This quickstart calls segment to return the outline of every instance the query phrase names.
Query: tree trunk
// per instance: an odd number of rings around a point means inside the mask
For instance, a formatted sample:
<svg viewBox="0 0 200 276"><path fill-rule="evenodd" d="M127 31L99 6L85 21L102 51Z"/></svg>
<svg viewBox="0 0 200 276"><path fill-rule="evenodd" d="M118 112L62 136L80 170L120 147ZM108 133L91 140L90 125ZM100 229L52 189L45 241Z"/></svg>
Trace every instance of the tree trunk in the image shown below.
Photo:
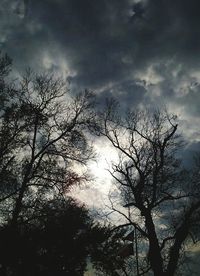
<svg viewBox="0 0 200 276"><path fill-rule="evenodd" d="M24 177L21 187L19 191L19 194L16 200L15 208L14 208L12 216L11 223L12 226L16 226L18 218L22 208L22 203L24 196L24 194L26 190L28 181L29 181L29 177L32 167L33 161L31 161L27 168L27 170Z"/></svg>
<svg viewBox="0 0 200 276"><path fill-rule="evenodd" d="M178 261L179 259L180 251L182 244L186 238L188 234L188 226L187 224L183 224L179 229L176 234L176 239L173 246L172 247L170 251L170 258L167 269L166 275L168 276L172 276L174 275L177 268Z"/></svg>
<svg viewBox="0 0 200 276"><path fill-rule="evenodd" d="M163 268L163 262L162 257L160 252L160 248L157 237L154 224L153 221L152 216L150 211L146 211L145 214L145 222L148 233L149 239L149 258L151 266L155 276L160 276L164 275Z"/></svg>
<svg viewBox="0 0 200 276"><path fill-rule="evenodd" d="M26 186L27 185L25 185L21 187L18 198L17 198L15 206L12 217L11 222L11 224L13 227L16 226L19 215L21 211L22 205L22 201L23 199Z"/></svg>

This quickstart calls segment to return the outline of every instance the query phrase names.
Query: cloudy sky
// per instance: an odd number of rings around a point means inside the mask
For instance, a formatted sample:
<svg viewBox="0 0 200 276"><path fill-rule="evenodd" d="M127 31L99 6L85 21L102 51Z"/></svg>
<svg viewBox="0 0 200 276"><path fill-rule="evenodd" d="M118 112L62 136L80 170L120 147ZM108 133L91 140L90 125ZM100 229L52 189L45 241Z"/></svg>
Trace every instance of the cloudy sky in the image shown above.
<svg viewBox="0 0 200 276"><path fill-rule="evenodd" d="M71 83L72 89L79 90L86 88L93 90L101 100L111 95L117 98L125 109L129 107L166 105L168 109L180 116L180 127L183 134L189 142L186 157L190 151L200 150L200 4L200 0L82 0L1 0L0 15L0 48L14 59L14 71L21 73L29 66L36 70L55 70L61 72Z"/></svg>

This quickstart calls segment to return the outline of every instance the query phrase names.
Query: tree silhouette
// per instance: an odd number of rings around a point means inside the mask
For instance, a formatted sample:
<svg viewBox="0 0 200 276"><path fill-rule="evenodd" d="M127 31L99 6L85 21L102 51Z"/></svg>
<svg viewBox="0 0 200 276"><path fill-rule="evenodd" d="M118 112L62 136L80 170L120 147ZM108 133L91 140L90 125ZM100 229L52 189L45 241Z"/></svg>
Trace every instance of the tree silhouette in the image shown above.
<svg viewBox="0 0 200 276"><path fill-rule="evenodd" d="M44 203L42 212L38 212L38 217L28 223L18 225L14 232L10 226L1 227L0 236L1 249L0 258L1 267L0 269L1 275L32 276L50 276L58 275L79 276L83 275L86 268L88 256L98 270L106 271L107 275L114 275L112 269L120 266L116 258L115 250L119 248L119 234L116 243L116 233L112 236L110 227L104 227L99 224L95 223L84 206L82 206L69 197L67 200L58 200L54 199ZM121 265L123 264L123 260L121 260Z"/></svg>
<svg viewBox="0 0 200 276"><path fill-rule="evenodd" d="M101 114L101 130L99 134L105 136L119 153L119 160L112 164L110 171L120 195L120 199L117 207L116 200L116 191L114 195L114 201L110 198L112 210L123 216L126 220L125 227L129 226L136 230L138 239L137 241L143 254L139 260L139 270L138 275L143 275L151 269L156 276L166 275L171 276L175 274L184 248L192 235L196 235L199 231L200 212L199 187L199 166L194 167L191 172L186 171L177 157L177 152L180 148L182 143L180 137L177 133L178 125L176 121L176 116L170 115L164 111L155 110L154 112L137 110L126 114L127 115L121 118L118 106L114 100L107 105L105 112Z"/></svg>
<svg viewBox="0 0 200 276"><path fill-rule="evenodd" d="M69 92L66 85L62 79L48 74L36 75L28 71L19 82L6 89L2 80L2 104L0 132L0 172L2 180L0 186L1 193L0 200L3 212L6 210L5 219L9 220L11 224L16 225L18 221L24 221L30 214L34 215L35 210L39 204L49 196L58 195L62 196L69 190L70 186L75 185L87 180L87 175L83 173L79 174L73 168L76 163L83 166L93 157L92 149L86 138L85 133L93 124L93 116L92 107L94 98L91 93L87 91L74 97L69 97ZM6 58L2 59L0 68L7 67ZM6 69L1 69L5 75Z"/></svg>
<svg viewBox="0 0 200 276"><path fill-rule="evenodd" d="M0 55L0 172L0 243L1 247L0 258L0 274L7 276L45 276L63 275L74 276L83 275L89 257L97 268L103 270L109 275L113 275L114 264L119 267L116 252L116 248L120 247L120 236L112 232L110 227L102 226L91 218L87 209L71 198L67 193L73 185L78 185L89 180L86 164L95 156L87 134L90 130L97 130L96 116L93 110L95 99L93 94L88 91L71 96L66 84L61 78L46 74L35 74L29 70L21 79L12 82L7 76L10 71L12 62L7 55ZM119 263L123 265L123 259Z"/></svg>

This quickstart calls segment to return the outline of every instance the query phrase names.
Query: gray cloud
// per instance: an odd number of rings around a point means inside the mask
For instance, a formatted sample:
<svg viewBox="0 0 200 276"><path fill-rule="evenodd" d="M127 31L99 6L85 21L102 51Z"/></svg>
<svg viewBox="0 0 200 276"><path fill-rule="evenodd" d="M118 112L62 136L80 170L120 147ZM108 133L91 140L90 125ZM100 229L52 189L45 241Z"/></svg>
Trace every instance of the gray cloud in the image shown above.
<svg viewBox="0 0 200 276"><path fill-rule="evenodd" d="M16 71L23 71L25 67L30 66L38 70L46 69L51 70L60 70L70 77L73 89L87 88L95 90L101 99L110 95L116 96L125 108L134 105L142 104L147 105L168 104L172 111L180 113L183 122L187 125L189 120L196 120L199 116L199 101L200 65L199 61L200 39L200 4L198 0L139 0L100 0L56 0L12 0L8 1L3 0L0 11L1 48L13 57ZM192 138L192 128L190 132ZM195 133L199 132L195 129Z"/></svg>
<svg viewBox="0 0 200 276"><path fill-rule="evenodd" d="M17 2L19 7L23 0L16 1L12 0L13 4L7 7L13 15L8 20L14 24L8 25L9 32L13 34L7 38L6 45L14 51L12 41L18 43L17 48L19 53L25 50L23 53L29 55L29 60L38 55L43 48L48 50L55 47L55 44L74 69L78 71L77 81L91 85L103 83L111 79L123 78L139 68L143 68L152 62L163 60L163 62L173 57L190 66L194 66L196 62L195 54L198 54L200 39L198 28L200 22L198 1L164 1L160 0L148 1L142 1L138 4L134 4L134 1L121 1L117 0L113 1L71 0L66 1L62 0L56 1L49 0L39 1L30 0L27 4L27 13L25 17L21 17L16 12ZM17 15L20 22L16 26L16 19Z"/></svg>

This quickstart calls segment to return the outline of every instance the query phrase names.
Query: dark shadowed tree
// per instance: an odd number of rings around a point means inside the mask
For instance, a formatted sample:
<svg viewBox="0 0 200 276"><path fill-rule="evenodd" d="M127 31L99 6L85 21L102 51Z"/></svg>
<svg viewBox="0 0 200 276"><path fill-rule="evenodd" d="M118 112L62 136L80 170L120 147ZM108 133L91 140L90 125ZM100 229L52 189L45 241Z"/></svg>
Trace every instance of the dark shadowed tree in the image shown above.
<svg viewBox="0 0 200 276"><path fill-rule="evenodd" d="M96 129L95 115L93 111L94 101L94 95L87 91L74 96L69 93L66 83L60 78L47 74L34 74L30 70L20 79L16 81L11 81L7 78L11 65L11 61L7 55L0 57L0 104L1 108L0 115L0 243L1 247L0 258L0 274L7 276L52 276L56 275L81 276L85 272L88 256L97 268L106 271L107 275L114 275L113 268L119 266L115 249L120 245L119 240L109 227L104 227L97 223L90 217L86 208L69 198L67 194L71 187L81 184L89 179L86 164L94 155L88 136L89 131Z"/></svg>
<svg viewBox="0 0 200 276"><path fill-rule="evenodd" d="M9 61L5 57L1 59L1 98L0 131L0 171L1 179L0 188L1 192L0 199L0 207L5 220L10 222L13 226L33 216L40 203L50 197L57 196L64 196L71 186L75 185L87 180L85 165L93 156L92 149L88 142L86 135L87 130L93 126L94 121L92 109L94 100L93 95L87 91L73 97L70 95L65 82L60 78L47 74L37 75L28 71L20 80L9 86L6 86L3 77L8 72ZM79 165L79 170L76 170L77 164Z"/></svg>
<svg viewBox="0 0 200 276"><path fill-rule="evenodd" d="M182 143L180 137L177 133L178 125L176 121L176 117L164 111L156 110L152 112L139 110L127 113L125 117L120 117L120 113L117 104L113 102L109 103L105 111L101 116L101 130L100 135L104 135L111 143L111 144L119 153L119 160L112 164L110 171L119 192L120 199L117 204L116 192L111 203L112 209L117 212L125 218L127 223L135 229L137 233L140 253L138 256L139 268L138 275L143 275L152 270L155 276L172 276L176 272L183 253L188 243L191 242L191 237L198 239L200 216L200 204L199 195L200 191L199 174L199 164L190 173L183 168L180 161L177 157L177 152L180 148Z"/></svg>
<svg viewBox="0 0 200 276"><path fill-rule="evenodd" d="M126 263L125 260L119 253L124 244L123 239L125 233L124 229L107 226L100 226L99 224L95 224L91 229L89 237L90 243L90 260L96 270L97 275L117 276L121 275L121 272L125 271L125 267Z"/></svg>
<svg viewBox="0 0 200 276"><path fill-rule="evenodd" d="M104 227L99 224L95 223L89 214L87 209L76 202L69 197L67 200L54 199L44 203L42 212L38 210L38 216L29 223L20 224L11 236L10 226L1 227L0 236L1 249L0 256L1 267L0 268L1 275L23 276L52 276L56 275L77 276L82 276L86 270L87 263L90 258L96 268L107 273L103 275L118 275L113 272L116 268L124 264L122 259L120 264L115 251L120 247L119 239L120 241L121 232L117 233L113 233L109 227Z"/></svg>
<svg viewBox="0 0 200 276"><path fill-rule="evenodd" d="M33 220L31 222L18 225L14 232L8 225L1 228L1 233L0 237L1 241L1 251L0 255L1 265L1 275L28 275L33 276L38 275L83 275L86 266L87 254L87 240L84 234L90 229L91 220L86 210L71 199L61 201L56 199L44 202L42 212L38 210L38 216Z"/></svg>

